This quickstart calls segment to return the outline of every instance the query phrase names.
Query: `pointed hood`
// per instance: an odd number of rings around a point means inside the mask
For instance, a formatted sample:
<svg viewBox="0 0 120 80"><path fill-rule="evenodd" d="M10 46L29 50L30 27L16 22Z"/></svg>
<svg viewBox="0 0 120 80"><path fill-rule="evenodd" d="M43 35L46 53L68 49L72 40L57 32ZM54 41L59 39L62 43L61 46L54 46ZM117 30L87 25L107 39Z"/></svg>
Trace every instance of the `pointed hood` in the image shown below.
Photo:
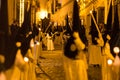
<svg viewBox="0 0 120 80"><path fill-rule="evenodd" d="M70 34L72 31L69 24L69 19L67 14L65 19L66 23L66 26L65 24L66 28L66 33Z"/></svg>
<svg viewBox="0 0 120 80"><path fill-rule="evenodd" d="M16 41L20 41L21 43L21 52L24 57L25 55L27 52L27 51L30 47L30 42L33 37L33 33L31 28L31 4L29 4L30 6L28 9L28 10L25 11L24 20L24 21L17 35Z"/></svg>
<svg viewBox="0 0 120 80"><path fill-rule="evenodd" d="M31 4L29 8L29 9L25 11L24 17L24 21L21 27L21 31L23 35L24 34L28 33L31 29Z"/></svg>
<svg viewBox="0 0 120 80"><path fill-rule="evenodd" d="M0 48L0 52L3 53L5 52L5 48L7 48L4 46L7 46L6 42L8 42L7 39L4 38L8 37L8 13L7 4L7 0L0 0L0 44L1 44ZM5 42L5 40L6 40L6 41Z"/></svg>
<svg viewBox="0 0 120 80"><path fill-rule="evenodd" d="M27 9L25 9L24 18L24 20L21 26L21 27L18 32L16 39L16 41L20 41L20 42L24 41L24 40L26 36L31 30L31 4L30 6L27 11Z"/></svg>
<svg viewBox="0 0 120 80"><path fill-rule="evenodd" d="M78 51L77 47L79 46L76 46L76 44L80 44L79 47L83 47L82 49L86 48L85 47L85 43L84 45L83 42L85 39L85 37L82 31L84 31L81 25L81 23L79 13L79 7L76 0L75 0L73 6L73 15L72 30L71 36L68 40L67 38L67 41L64 47L64 55L69 58L71 59L75 59L73 60L77 59L76 56L78 55ZM67 20L66 21L67 23Z"/></svg>
<svg viewBox="0 0 120 80"><path fill-rule="evenodd" d="M14 41L9 33L8 24L8 7L7 3L8 5L8 0L0 0L0 46L1 44L0 49L0 54L4 55L5 59L4 68L5 70L11 67L14 63L14 61L16 53L14 52L16 52L15 45Z"/></svg>
<svg viewBox="0 0 120 80"><path fill-rule="evenodd" d="M80 29L81 22L79 16L79 7L77 1L75 0L73 6L73 18L72 27L73 33L75 31L79 31Z"/></svg>
<svg viewBox="0 0 120 80"><path fill-rule="evenodd" d="M119 32L119 21L118 17L119 19L118 12L118 5L115 5L114 8L114 19L112 32L113 36L115 36L113 35Z"/></svg>
<svg viewBox="0 0 120 80"><path fill-rule="evenodd" d="M7 2L9 1L5 0L0 0L0 31L2 32L6 32L4 33L8 35L8 7Z"/></svg>
<svg viewBox="0 0 120 80"><path fill-rule="evenodd" d="M112 31L110 43L111 47L111 52L114 53L113 50L113 49L115 46L119 46L120 47L119 41L120 39L120 35L118 34L120 34L119 30L120 32L119 25L119 21L118 17L119 19L118 14L118 5L115 5L114 8L114 18Z"/></svg>
<svg viewBox="0 0 120 80"><path fill-rule="evenodd" d="M79 12L80 9L78 4L76 0L75 0L73 6L73 21L72 25L73 23L72 28L73 33L74 32L78 32L79 34L79 36L83 43L87 45L87 39L85 33L85 29L83 25L81 25L81 20L79 15L80 11Z"/></svg>
<svg viewBox="0 0 120 80"><path fill-rule="evenodd" d="M109 35L110 34L111 34L112 22L112 0L110 3L109 11L108 11L107 24L106 28Z"/></svg>

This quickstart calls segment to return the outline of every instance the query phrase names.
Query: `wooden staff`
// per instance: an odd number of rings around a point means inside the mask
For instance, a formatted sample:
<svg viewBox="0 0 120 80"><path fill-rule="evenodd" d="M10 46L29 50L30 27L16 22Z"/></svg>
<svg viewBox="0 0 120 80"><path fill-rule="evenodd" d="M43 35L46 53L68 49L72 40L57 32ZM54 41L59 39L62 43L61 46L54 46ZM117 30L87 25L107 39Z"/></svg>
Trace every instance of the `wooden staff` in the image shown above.
<svg viewBox="0 0 120 80"><path fill-rule="evenodd" d="M92 13L92 11L90 11L90 13L94 22L95 25L99 34L101 35L101 33L99 29L95 19Z"/></svg>
<svg viewBox="0 0 120 80"><path fill-rule="evenodd" d="M99 36L98 34L101 44L102 47L104 45L104 41L102 37L102 35L99 29L95 19L92 13L92 11L90 11L90 13L94 22L95 25L99 34Z"/></svg>

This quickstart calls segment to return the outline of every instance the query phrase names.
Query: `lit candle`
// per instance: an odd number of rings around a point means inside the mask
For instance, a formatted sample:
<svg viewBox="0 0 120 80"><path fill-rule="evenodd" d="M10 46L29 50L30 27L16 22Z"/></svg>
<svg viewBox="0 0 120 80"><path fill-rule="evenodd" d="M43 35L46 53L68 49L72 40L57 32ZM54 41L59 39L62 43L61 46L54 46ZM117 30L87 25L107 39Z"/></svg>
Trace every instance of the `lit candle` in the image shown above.
<svg viewBox="0 0 120 80"><path fill-rule="evenodd" d="M108 65L112 65L113 61L110 59L107 60Z"/></svg>
<svg viewBox="0 0 120 80"><path fill-rule="evenodd" d="M29 61L28 57L24 57L24 61L27 62Z"/></svg>
<svg viewBox="0 0 120 80"><path fill-rule="evenodd" d="M113 50L116 54L119 54L120 51L119 47L114 47Z"/></svg>

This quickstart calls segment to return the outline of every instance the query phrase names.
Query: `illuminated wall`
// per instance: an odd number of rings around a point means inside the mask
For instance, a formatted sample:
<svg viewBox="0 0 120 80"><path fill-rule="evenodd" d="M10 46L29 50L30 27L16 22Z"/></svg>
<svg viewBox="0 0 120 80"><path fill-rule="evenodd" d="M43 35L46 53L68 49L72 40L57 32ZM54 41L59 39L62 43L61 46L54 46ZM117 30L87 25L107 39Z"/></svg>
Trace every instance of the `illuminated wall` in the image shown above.
<svg viewBox="0 0 120 80"><path fill-rule="evenodd" d="M61 8L52 15L52 21L59 23L57 24L65 25L65 16L68 14L71 19L72 15L73 5L73 0L61 0L62 4L61 2Z"/></svg>
<svg viewBox="0 0 120 80"><path fill-rule="evenodd" d="M45 4L47 4L47 0L39 0L40 2L40 10L46 10L47 9L47 5Z"/></svg>

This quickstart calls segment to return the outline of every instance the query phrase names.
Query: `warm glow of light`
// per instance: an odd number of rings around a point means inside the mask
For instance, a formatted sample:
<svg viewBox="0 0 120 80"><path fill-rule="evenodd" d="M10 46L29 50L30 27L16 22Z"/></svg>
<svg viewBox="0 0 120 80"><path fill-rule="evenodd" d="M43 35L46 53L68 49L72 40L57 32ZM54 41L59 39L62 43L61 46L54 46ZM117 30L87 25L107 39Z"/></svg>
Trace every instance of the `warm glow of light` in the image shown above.
<svg viewBox="0 0 120 80"><path fill-rule="evenodd" d="M79 2L79 0L75 0L78 2Z"/></svg>
<svg viewBox="0 0 120 80"><path fill-rule="evenodd" d="M24 57L24 61L27 62L29 61L28 57Z"/></svg>
<svg viewBox="0 0 120 80"><path fill-rule="evenodd" d="M110 65L114 62L110 59L107 60L108 65Z"/></svg>
<svg viewBox="0 0 120 80"><path fill-rule="evenodd" d="M37 42L35 43L38 45L41 43Z"/></svg>
<svg viewBox="0 0 120 80"><path fill-rule="evenodd" d="M39 31L41 31L41 28L39 28Z"/></svg>
<svg viewBox="0 0 120 80"><path fill-rule="evenodd" d="M119 47L114 47L113 50L117 55L120 51Z"/></svg>
<svg viewBox="0 0 120 80"><path fill-rule="evenodd" d="M47 11L41 10L43 11L40 11L36 12L36 21L39 22L40 20L45 18L45 16L46 18L48 14Z"/></svg>
<svg viewBox="0 0 120 80"><path fill-rule="evenodd" d="M84 6L85 8L85 3L83 4Z"/></svg>
<svg viewBox="0 0 120 80"><path fill-rule="evenodd" d="M47 17L47 11L41 11L40 13L40 17L39 15L40 19L45 19L43 18Z"/></svg>
<svg viewBox="0 0 120 80"><path fill-rule="evenodd" d="M92 10L90 12L92 15Z"/></svg>

